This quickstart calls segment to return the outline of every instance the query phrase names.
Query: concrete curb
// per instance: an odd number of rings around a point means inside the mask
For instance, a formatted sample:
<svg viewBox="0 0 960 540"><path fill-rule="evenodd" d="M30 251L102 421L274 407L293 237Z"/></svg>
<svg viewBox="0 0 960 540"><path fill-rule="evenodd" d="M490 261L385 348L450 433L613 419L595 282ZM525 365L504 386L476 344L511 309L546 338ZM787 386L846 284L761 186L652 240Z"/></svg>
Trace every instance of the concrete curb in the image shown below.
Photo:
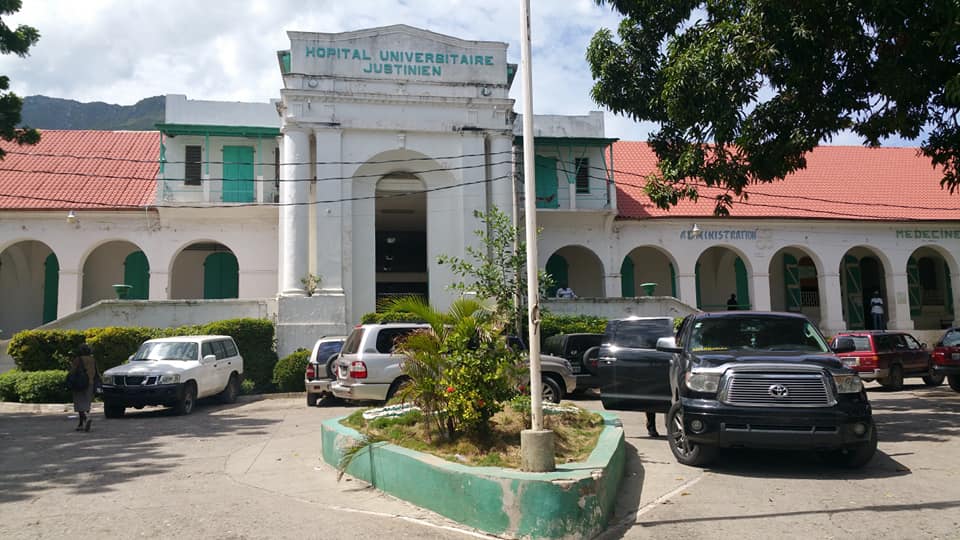
<svg viewBox="0 0 960 540"><path fill-rule="evenodd" d="M54 413L73 412L73 403L30 403L8 402L0 402L0 412L27 413L39 414L50 413ZM242 395L237 397L237 403L243 403L273 399L305 397L305 392L288 392L286 393L258 394ZM104 404L100 401L94 401L91 406L91 412L102 412Z"/></svg>
<svg viewBox="0 0 960 540"><path fill-rule="evenodd" d="M600 412L606 425L594 450L586 461L559 465L554 473L531 473L496 467L470 467L386 443L376 443L360 451L345 472L369 483L380 490L482 531L511 538L546 538L573 539L591 538L606 528L612 512L625 466L625 443L622 425L614 414ZM360 433L339 423L342 417L322 422L322 451L324 460L335 468L347 449L362 438Z"/></svg>

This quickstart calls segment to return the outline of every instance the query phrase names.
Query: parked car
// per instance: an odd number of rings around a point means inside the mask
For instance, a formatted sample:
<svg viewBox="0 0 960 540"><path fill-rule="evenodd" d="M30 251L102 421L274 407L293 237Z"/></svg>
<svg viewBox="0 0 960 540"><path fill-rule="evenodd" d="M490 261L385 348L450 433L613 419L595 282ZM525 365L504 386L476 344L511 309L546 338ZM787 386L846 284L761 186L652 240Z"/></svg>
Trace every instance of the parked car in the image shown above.
<svg viewBox="0 0 960 540"><path fill-rule="evenodd" d="M570 361L564 358L549 354L544 354L542 350L540 355L541 379L541 398L545 402L559 403L565 395L573 393L578 389L579 382L574 373L574 369ZM525 342L517 336L507 336L507 344L512 350L521 352L524 358L529 358L528 349ZM529 383L528 377L525 383Z"/></svg>
<svg viewBox="0 0 960 540"><path fill-rule="evenodd" d="M336 378L336 361L346 337L342 336L324 336L317 340L312 349L305 371L305 385L307 406L316 406L320 398L331 395L330 386Z"/></svg>
<svg viewBox="0 0 960 540"><path fill-rule="evenodd" d="M601 400L605 409L616 410L639 410L651 412L666 412L670 405L669 400L663 398L669 396L669 364L672 355L656 350L658 338L674 336L673 318L667 317L630 317L612 320L607 323L598 355L598 372Z"/></svg>
<svg viewBox="0 0 960 540"><path fill-rule="evenodd" d="M941 377L946 376L950 387L955 391L960 392L960 327L953 327L946 330L943 336L936 344L931 354L933 365L933 373Z"/></svg>
<svg viewBox="0 0 960 540"><path fill-rule="evenodd" d="M841 356L842 363L855 371L866 381L876 380L884 387L893 390L901 390L905 377L922 377L925 384L929 386L939 386L943 381L945 375L934 373L930 350L908 333L890 330L881 331L864 330L839 332L834 339L834 345L839 337L850 337L856 349Z"/></svg>
<svg viewBox="0 0 960 540"><path fill-rule="evenodd" d="M569 361L577 381L577 390L581 391L591 388L598 388L601 382L598 372L598 359L600 347L605 334L587 333L572 333L570 334L559 334L548 337L544 343L543 352L550 355L564 358Z"/></svg>
<svg viewBox="0 0 960 540"><path fill-rule="evenodd" d="M837 353L846 353L856 349L851 337L839 337L833 350L814 324L801 314L790 313L731 311L689 315L683 322L676 337L663 337L658 342L656 350L671 354L668 390L662 394L642 396L647 400L670 404L667 418L668 440L672 453L680 463L693 466L706 465L715 458L719 447L747 447L815 450L834 462L851 467L862 467L873 457L877 446L877 436L870 405L860 377L840 362ZM661 377L659 366L650 365L648 380Z"/></svg>
<svg viewBox="0 0 960 540"><path fill-rule="evenodd" d="M147 405L162 405L173 407L177 414L189 414L193 409L197 399L216 395L223 403L234 403L239 392L244 368L243 360L233 339L229 336L213 335L171 337L145 341L125 364L106 370L101 377L104 412L107 418L123 417L126 407L142 408Z"/></svg>

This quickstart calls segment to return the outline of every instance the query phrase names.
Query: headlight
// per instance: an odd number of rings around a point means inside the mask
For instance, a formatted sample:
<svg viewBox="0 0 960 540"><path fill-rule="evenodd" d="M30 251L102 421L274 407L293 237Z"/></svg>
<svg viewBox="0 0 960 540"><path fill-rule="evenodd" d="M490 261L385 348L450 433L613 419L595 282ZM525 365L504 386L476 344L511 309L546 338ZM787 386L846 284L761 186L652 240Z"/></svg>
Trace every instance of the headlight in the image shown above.
<svg viewBox="0 0 960 540"><path fill-rule="evenodd" d="M114 383L113 376L111 375L101 375L101 383L107 385L113 385Z"/></svg>
<svg viewBox="0 0 960 540"><path fill-rule="evenodd" d="M687 388L694 392L709 393L713 393L717 392L720 378L720 373L708 373L688 372L685 376L685 381Z"/></svg>
<svg viewBox="0 0 960 540"><path fill-rule="evenodd" d="M858 374L833 374L834 381L836 385L838 392L842 394L855 393L859 393L862 389L862 382Z"/></svg>
<svg viewBox="0 0 960 540"><path fill-rule="evenodd" d="M178 384L180 381L180 374L168 374L166 375L161 375L159 379L159 384Z"/></svg>

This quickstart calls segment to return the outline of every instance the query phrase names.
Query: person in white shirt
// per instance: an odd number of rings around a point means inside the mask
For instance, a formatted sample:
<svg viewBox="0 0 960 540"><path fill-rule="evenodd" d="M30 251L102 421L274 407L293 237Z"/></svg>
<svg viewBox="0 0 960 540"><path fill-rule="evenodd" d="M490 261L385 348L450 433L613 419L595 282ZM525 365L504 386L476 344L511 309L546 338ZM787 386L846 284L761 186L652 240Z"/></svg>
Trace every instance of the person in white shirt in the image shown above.
<svg viewBox="0 0 960 540"><path fill-rule="evenodd" d="M572 288L568 287L560 287L557 291L557 298L566 299L571 299L577 297Z"/></svg>
<svg viewBox="0 0 960 540"><path fill-rule="evenodd" d="M870 301L870 311L873 323L872 328L876 330L885 330L884 306L884 302L880 295L879 290L875 290L873 296Z"/></svg>

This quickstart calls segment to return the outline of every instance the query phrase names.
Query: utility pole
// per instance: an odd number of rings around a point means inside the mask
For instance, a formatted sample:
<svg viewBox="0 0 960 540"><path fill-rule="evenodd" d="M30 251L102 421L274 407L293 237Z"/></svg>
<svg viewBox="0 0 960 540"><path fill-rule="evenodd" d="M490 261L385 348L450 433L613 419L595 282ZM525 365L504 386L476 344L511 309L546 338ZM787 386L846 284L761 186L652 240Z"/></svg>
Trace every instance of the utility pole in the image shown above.
<svg viewBox="0 0 960 540"><path fill-rule="evenodd" d="M524 98L523 123L523 147L525 214L529 333L529 354L532 426L521 433L521 454L523 470L533 472L546 472L555 470L554 443L554 433L543 428L542 391L540 353L540 316L538 275L535 173L535 155L534 144L530 20L530 0L521 0L521 67L523 74L522 86Z"/></svg>

